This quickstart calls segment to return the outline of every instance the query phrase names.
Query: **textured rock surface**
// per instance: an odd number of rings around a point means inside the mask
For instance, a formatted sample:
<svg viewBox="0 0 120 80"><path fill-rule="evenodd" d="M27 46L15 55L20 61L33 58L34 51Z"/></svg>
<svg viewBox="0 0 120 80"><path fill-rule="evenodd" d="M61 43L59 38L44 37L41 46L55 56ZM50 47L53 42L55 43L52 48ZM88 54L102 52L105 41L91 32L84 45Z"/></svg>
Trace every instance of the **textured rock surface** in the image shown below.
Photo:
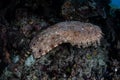
<svg viewBox="0 0 120 80"><path fill-rule="evenodd" d="M102 80L106 74L106 70L107 64L106 66L107 56L107 51L103 48L99 47L93 48L95 47L78 48L75 47L70 45L71 44L62 44L55 48L47 54L43 56L36 60L35 64L30 67L25 66L22 74L24 74L22 79L25 80L35 79L36 80Z"/></svg>
<svg viewBox="0 0 120 80"><path fill-rule="evenodd" d="M54 25L48 28L33 38L30 44L30 48L32 49L34 57L36 58L40 58L42 54L43 55L47 53L54 48L63 43L70 43L72 45L77 45L79 47L87 47L92 45L94 46L98 46L96 45L100 44L100 40L102 37L102 33L101 29L97 26L90 23L84 23L77 21L70 21L66 22L62 22Z"/></svg>

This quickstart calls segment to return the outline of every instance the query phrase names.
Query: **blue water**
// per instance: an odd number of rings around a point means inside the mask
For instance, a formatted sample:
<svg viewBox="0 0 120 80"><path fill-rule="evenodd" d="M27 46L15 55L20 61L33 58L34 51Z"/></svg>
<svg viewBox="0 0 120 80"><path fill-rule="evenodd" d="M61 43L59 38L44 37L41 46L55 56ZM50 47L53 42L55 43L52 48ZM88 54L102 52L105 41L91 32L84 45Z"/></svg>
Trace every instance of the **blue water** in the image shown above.
<svg viewBox="0 0 120 80"><path fill-rule="evenodd" d="M120 9L120 0L111 0L111 3L109 4L112 8L116 9Z"/></svg>

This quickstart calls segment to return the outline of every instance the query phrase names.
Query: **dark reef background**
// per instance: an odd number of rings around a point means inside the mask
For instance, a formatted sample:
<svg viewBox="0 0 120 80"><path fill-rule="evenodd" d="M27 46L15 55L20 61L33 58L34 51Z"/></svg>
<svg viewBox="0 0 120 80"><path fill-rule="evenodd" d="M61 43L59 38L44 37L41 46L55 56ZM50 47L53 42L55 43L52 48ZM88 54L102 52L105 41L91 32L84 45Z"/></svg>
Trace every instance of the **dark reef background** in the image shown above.
<svg viewBox="0 0 120 80"><path fill-rule="evenodd" d="M106 62L107 65L106 70L103 75L104 79L105 80L120 80L120 8L114 7L114 8L109 4L113 1L109 0L0 0L0 76L1 76L0 80L7 80L10 78L9 80L27 80L23 75L28 73L23 72L23 73L18 71L20 70L24 70L26 68L22 69L21 68L17 70L16 67L21 66L18 64L22 64L21 60L25 61L26 59L26 55L29 56L29 44L31 39L39 32L56 23L64 21L70 21L75 20L83 22L89 22L99 26L102 30L104 34L104 39L106 40L107 44L105 44L106 48L105 48L108 52L107 57L109 58ZM13 71L14 77L15 78L9 76L5 79L6 75L2 75L5 74L10 74L6 72L4 72L7 67L12 73ZM85 76L83 76L83 80L102 80L102 78L98 78L97 73L96 74L97 78L94 79L90 78L89 79ZM51 76L59 75L54 71L50 73L46 71L46 73L51 74L55 74ZM69 48L71 48L70 44L65 44L68 48L68 50L65 46L65 49L69 51ZM70 71L66 72L62 72L70 75ZM20 73L18 74L14 74L14 70L15 71ZM46 79L40 78L40 79L44 80L48 80ZM74 80L80 80L78 79L71 79ZM50 79L54 80L52 79L50 75ZM64 43L63 45L61 45L63 48ZM36 80L40 80L38 79L33 79ZM53 79L57 80L57 78ZM59 50L58 53L60 53ZM68 65L71 66L71 64ZM31 71L30 74L32 73ZM20 79L15 79L18 78Z"/></svg>

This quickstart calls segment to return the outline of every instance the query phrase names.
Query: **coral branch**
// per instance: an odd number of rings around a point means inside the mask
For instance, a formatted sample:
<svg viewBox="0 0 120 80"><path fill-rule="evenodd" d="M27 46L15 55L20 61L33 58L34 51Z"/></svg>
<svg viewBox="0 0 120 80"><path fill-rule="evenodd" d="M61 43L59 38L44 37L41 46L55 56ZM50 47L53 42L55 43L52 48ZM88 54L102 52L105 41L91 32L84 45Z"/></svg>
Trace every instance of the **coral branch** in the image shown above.
<svg viewBox="0 0 120 80"><path fill-rule="evenodd" d="M42 32L37 35L37 36L33 38L30 44L30 48L32 49L34 57L36 58L40 58L42 54L43 55L44 55L54 48L63 43L70 43L72 45L77 45L79 47L81 46L84 47L92 46L90 45L96 46L100 44L100 40L102 37L102 33L101 29L97 26L90 23L84 23L77 21L70 21L66 22L62 22L54 25L48 28Z"/></svg>

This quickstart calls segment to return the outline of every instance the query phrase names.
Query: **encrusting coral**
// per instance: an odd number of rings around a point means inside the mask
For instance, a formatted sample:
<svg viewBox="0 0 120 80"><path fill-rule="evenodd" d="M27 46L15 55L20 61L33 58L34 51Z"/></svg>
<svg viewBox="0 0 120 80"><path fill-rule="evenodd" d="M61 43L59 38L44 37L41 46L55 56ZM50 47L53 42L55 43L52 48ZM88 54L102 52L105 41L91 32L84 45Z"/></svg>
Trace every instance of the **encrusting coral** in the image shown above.
<svg viewBox="0 0 120 80"><path fill-rule="evenodd" d="M43 55L44 55L54 48L63 43L69 43L74 46L75 45L77 45L79 47L85 47L92 46L90 45L96 46L100 44L100 41L102 37L102 33L101 29L97 26L90 23L85 23L77 21L68 21L66 22L62 22L54 25L41 32L35 37L32 40L30 44L30 48L32 49L33 54L35 58L40 58L42 54Z"/></svg>

